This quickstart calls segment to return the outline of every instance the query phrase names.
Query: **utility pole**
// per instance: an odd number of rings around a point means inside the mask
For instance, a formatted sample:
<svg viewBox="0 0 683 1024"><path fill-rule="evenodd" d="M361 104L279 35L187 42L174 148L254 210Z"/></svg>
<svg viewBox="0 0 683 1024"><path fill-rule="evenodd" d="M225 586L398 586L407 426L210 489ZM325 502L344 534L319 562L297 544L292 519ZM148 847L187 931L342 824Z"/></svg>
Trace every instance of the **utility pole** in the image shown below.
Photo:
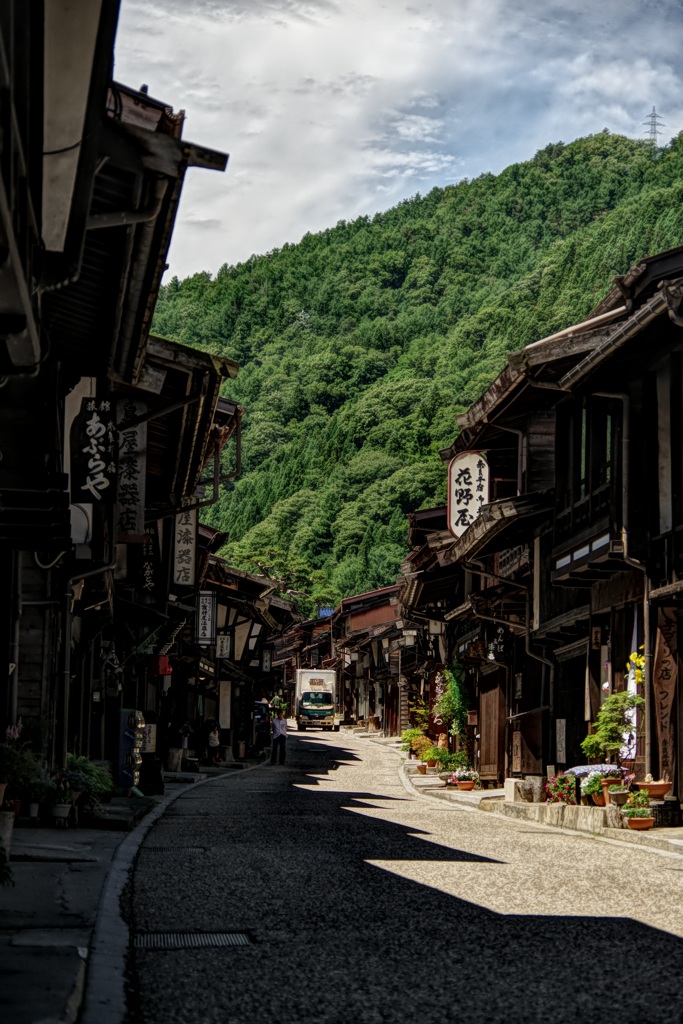
<svg viewBox="0 0 683 1024"><path fill-rule="evenodd" d="M654 148L657 144L657 137L663 133L659 131L659 128L667 126L662 122L657 114L654 104L651 112L642 123L647 126L646 130L643 134L648 136L650 143Z"/></svg>

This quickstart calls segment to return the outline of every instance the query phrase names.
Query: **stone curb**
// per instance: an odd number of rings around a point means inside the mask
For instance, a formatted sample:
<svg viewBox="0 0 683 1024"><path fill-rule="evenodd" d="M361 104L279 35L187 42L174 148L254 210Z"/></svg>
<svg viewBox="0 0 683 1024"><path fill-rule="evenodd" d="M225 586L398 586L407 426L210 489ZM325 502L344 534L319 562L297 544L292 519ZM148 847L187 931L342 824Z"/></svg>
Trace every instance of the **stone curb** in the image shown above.
<svg viewBox="0 0 683 1024"><path fill-rule="evenodd" d="M617 829L605 829L606 834L560 827L533 820L508 816L500 810L493 809L495 802L486 810L459 802L455 799L444 799L425 793L413 785L403 764L399 768L399 776L404 787L409 794L450 809L468 811L479 811L486 814L495 814L498 820L506 821L512 824L531 824L540 832L562 833L568 836L579 837L643 852L671 858L683 857L683 828L681 840L672 840L647 833L641 834L636 832Z"/></svg>
<svg viewBox="0 0 683 1024"><path fill-rule="evenodd" d="M246 772L262 767L263 763L223 776L213 776L184 786L177 792L164 797L121 842L116 849L100 895L95 925L91 937L81 1011L80 1024L123 1024L127 1013L126 998L126 959L130 944L129 929L121 914L120 900L140 847L152 827L175 801L195 788L220 779L243 777Z"/></svg>

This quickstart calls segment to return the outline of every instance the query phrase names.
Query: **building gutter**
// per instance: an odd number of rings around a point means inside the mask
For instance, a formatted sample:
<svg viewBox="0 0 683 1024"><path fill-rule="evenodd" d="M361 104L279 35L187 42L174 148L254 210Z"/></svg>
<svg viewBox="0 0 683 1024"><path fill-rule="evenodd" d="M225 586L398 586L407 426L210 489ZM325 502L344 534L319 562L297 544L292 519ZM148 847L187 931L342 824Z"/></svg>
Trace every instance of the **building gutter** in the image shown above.
<svg viewBox="0 0 683 1024"><path fill-rule="evenodd" d="M600 364L618 348L638 333L667 309L668 304L666 295L660 291L645 304L623 324L619 327L589 354L559 380L558 385L560 389L569 390L583 378Z"/></svg>

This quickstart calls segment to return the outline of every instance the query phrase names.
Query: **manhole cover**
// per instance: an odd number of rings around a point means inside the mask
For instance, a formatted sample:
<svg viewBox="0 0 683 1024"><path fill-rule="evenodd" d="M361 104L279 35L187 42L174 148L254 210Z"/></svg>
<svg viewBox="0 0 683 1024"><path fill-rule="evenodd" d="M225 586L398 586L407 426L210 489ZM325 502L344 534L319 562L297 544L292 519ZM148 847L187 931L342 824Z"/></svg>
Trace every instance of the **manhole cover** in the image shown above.
<svg viewBox="0 0 683 1024"><path fill-rule="evenodd" d="M157 950L184 949L218 947L242 947L254 944L248 934L244 933L214 932L198 933L167 932L169 933L139 933L135 935L134 944L135 948Z"/></svg>

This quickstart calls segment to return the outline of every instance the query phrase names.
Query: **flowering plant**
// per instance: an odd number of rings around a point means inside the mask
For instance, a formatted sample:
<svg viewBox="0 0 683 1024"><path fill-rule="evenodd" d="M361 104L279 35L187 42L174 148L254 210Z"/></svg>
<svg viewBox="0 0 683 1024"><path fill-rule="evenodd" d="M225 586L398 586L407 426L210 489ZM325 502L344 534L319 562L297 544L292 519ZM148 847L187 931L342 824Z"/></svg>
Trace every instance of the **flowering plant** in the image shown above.
<svg viewBox="0 0 683 1024"><path fill-rule="evenodd" d="M642 683L644 679L645 660L645 656L639 652L645 650L642 644L636 651L631 652L625 668L625 675L630 676L633 672L633 678L636 684Z"/></svg>
<svg viewBox="0 0 683 1024"><path fill-rule="evenodd" d="M585 796L595 795L599 796L602 792L601 779L613 779L623 780L623 772L616 766L613 768L592 771L582 779L581 786L581 791Z"/></svg>
<svg viewBox="0 0 683 1024"><path fill-rule="evenodd" d="M449 781L454 783L468 781L473 781L475 782L479 780L479 775L477 771L471 768L465 767L460 767L452 774Z"/></svg>
<svg viewBox="0 0 683 1024"><path fill-rule="evenodd" d="M575 804L575 787L576 781L574 777L560 772L548 780L545 785L547 796L546 803L550 804L554 803Z"/></svg>

